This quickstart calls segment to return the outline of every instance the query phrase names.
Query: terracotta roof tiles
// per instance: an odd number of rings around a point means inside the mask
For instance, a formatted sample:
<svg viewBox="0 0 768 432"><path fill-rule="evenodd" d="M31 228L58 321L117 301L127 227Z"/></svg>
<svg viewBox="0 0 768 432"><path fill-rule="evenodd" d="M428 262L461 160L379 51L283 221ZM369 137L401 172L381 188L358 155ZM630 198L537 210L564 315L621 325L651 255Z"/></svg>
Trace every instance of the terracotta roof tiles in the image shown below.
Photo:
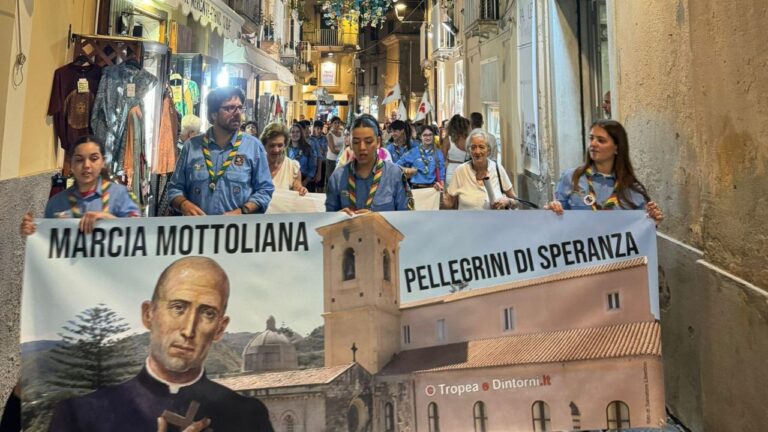
<svg viewBox="0 0 768 432"><path fill-rule="evenodd" d="M593 328L575 329L518 335L478 340L410 350L399 352L380 374L389 375L459 369L465 369L543 363L564 362L637 356L661 356L660 329L658 322L648 321Z"/></svg>
<svg viewBox="0 0 768 432"><path fill-rule="evenodd" d="M331 382L354 365L354 363L337 366L276 372L252 373L216 379L214 381L236 391L299 386L327 384Z"/></svg>

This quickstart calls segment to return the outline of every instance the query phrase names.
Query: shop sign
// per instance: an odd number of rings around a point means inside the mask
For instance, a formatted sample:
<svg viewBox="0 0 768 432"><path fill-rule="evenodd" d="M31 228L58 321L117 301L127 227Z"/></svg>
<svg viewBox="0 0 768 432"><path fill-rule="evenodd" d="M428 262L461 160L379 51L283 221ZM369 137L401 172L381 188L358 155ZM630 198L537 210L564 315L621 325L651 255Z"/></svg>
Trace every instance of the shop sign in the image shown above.
<svg viewBox="0 0 768 432"><path fill-rule="evenodd" d="M238 39L241 27L244 21L241 17L224 4L217 0L178 0L181 5L184 14L192 13L194 19L198 21L203 25L210 25L212 29L216 29L218 33L230 39Z"/></svg>

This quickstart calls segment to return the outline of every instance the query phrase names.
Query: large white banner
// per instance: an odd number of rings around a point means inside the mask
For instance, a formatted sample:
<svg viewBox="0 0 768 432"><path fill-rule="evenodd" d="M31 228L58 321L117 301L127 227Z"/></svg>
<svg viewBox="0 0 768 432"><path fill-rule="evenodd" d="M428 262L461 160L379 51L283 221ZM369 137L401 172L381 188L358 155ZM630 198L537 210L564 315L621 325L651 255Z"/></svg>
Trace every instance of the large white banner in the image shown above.
<svg viewBox="0 0 768 432"><path fill-rule="evenodd" d="M97 311L107 311L123 324L100 340L107 347L114 341L131 340L135 348L124 356L135 363L132 373L141 368L147 355L147 323L141 304L151 299L160 274L173 262L188 256L207 256L219 264L230 280L225 337L209 352L205 372L240 394L262 398L276 431L291 423L298 430L321 430L313 427L298 428L299 412L263 389L287 385L271 379L282 370L322 370L331 375L355 360L362 370L343 369L374 381L409 356L450 343L468 343L494 336L511 345L525 328L525 314L535 309L522 304L540 305L535 328L565 331L573 327L602 327L619 323L618 314L602 315L604 309L641 308L631 316L652 322L659 317L655 231L653 222L641 211L593 212L568 211L562 217L545 211L428 212L375 213L351 218L340 213L281 214L111 220L99 222L93 235L81 234L75 220L38 220L37 233L27 239L21 334L27 430L45 430L54 406L69 397L88 393L96 388L66 388L60 383L81 379L62 368L60 346L74 347L88 335L87 323ZM638 285L607 284L600 294L595 318L559 324L557 294L538 298L527 293L550 293L549 284L581 279L580 289L593 289L584 277L596 277L623 269L633 269ZM249 354L271 332L282 334L295 350L292 366L252 370ZM352 422L348 409L355 405L355 426L388 421L374 407L373 392L353 395L337 418L303 418L304 423L335 429L343 421ZM451 321L456 315L430 315L443 308L477 301L506 294L511 305L492 313L480 306L465 307L462 318L474 323L490 318L501 323L480 331ZM652 424L659 409L655 368L651 367L651 393L636 395ZM463 403L464 393L437 392L448 379L439 375L419 397L447 398L445 403ZM392 316L401 317L391 323L394 334L350 334L368 328L386 328ZM332 386L334 381L306 381L293 375L292 392L299 386ZM195 401L205 415L213 418L213 430L234 430L205 409L205 402ZM567 373L554 379L558 389L565 392L574 382ZM429 430L425 412L410 419L416 430ZM151 410L150 417L172 411L184 417L185 407ZM589 428L603 428L605 405L594 409L600 419ZM587 316L588 305L572 313ZM420 316L430 322L423 332ZM400 403L415 403L401 395Z"/></svg>

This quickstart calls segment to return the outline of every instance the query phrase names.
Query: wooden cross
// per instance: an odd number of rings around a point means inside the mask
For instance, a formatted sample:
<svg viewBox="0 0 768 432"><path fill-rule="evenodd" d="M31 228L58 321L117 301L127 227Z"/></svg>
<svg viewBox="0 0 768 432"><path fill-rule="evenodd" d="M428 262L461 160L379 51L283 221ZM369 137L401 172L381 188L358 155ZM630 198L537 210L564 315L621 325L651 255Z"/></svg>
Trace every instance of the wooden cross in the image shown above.
<svg viewBox="0 0 768 432"><path fill-rule="evenodd" d="M178 426L182 430L183 430L191 425L196 421L194 419L200 406L199 402L192 400L185 416L182 416L168 410L163 410L162 416L166 421L170 425ZM213 432L214 429L208 428L204 431Z"/></svg>
<svg viewBox="0 0 768 432"><path fill-rule="evenodd" d="M353 356L353 362L356 362L356 353L358 350L358 349L353 341L353 344L351 348L351 349Z"/></svg>

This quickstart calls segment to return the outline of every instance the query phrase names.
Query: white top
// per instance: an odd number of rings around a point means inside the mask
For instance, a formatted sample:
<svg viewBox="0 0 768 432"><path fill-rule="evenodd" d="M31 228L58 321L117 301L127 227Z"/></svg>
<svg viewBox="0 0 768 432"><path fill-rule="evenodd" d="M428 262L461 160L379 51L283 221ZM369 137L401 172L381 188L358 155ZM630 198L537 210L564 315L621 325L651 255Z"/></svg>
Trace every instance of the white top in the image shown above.
<svg viewBox="0 0 768 432"><path fill-rule="evenodd" d="M452 196L457 197L459 201L458 210L478 210L491 208L487 192L482 181L476 181L476 172L473 170L471 161L458 166L455 171L454 175L447 188L447 193ZM488 173L490 183L497 198L505 196L501 190L496 168L496 164L493 160L488 160ZM501 183L505 192L513 187L506 172L501 165L498 172L501 174Z"/></svg>
<svg viewBox="0 0 768 432"><path fill-rule="evenodd" d="M333 132L329 132L327 136L331 136L334 144L334 148L339 152L344 148L344 136L343 132L340 136L336 136ZM338 158L338 154L332 152L329 145L326 155L326 160L336 161Z"/></svg>
<svg viewBox="0 0 768 432"><path fill-rule="evenodd" d="M450 184L450 182L458 166L462 164L466 160L467 152L460 149L455 145L450 137L448 137L448 143L449 145L447 154L446 169L446 184Z"/></svg>
<svg viewBox="0 0 768 432"><path fill-rule="evenodd" d="M290 159L286 157L277 173L275 175L272 180L275 188L275 190L290 190L296 178L299 178L300 174L300 165L298 161Z"/></svg>

